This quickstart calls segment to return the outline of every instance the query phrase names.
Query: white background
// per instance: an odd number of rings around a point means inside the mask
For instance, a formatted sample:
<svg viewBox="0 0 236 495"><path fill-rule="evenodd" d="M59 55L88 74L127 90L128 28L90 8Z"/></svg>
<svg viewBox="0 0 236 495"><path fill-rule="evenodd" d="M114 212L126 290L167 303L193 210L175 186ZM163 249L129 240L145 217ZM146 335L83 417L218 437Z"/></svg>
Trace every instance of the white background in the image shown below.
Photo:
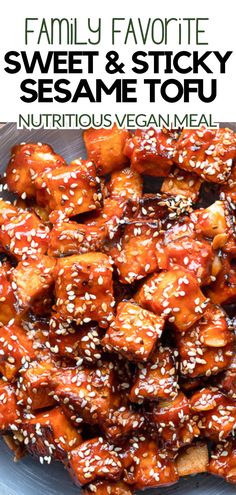
<svg viewBox="0 0 236 495"><path fill-rule="evenodd" d="M175 113L182 115L187 113L212 114L215 121L236 121L235 96L236 80L236 48L235 25L235 1L229 0L224 4L211 0L185 1L154 1L142 2L121 0L117 2L102 0L89 0L85 1L69 0L61 2L57 0L39 1L25 0L10 2L6 0L1 8L0 25L0 45L1 49L0 64L0 122L17 121L19 113L93 113L128 113ZM10 50L26 50L29 54L39 49L43 55L49 50L99 50L101 54L101 60L105 59L104 53L109 50L115 49L119 52L121 61L126 64L126 74L122 77L141 78L155 77L165 79L166 75L153 75L149 74L137 75L128 70L130 66L131 54L137 50L172 50L176 52L180 50L198 50L202 53L208 50L218 50L222 53L228 50L235 50L227 64L227 72L224 76L219 74L219 64L215 64L215 74L207 75L202 71L197 75L188 74L184 76L175 74L167 76L179 79L196 77L208 79L215 76L218 81L218 96L215 102L207 104L201 103L196 96L191 95L191 103L182 103L168 104L160 98L156 104L147 104L147 89L140 83L138 91L139 103L121 104L114 103L114 97L108 96L102 104L90 103L85 99L77 103L34 103L28 104L21 102L20 97L21 93L20 86L21 81L27 77L60 78L66 78L71 80L74 89L79 78L86 77L86 73L73 75L61 74L53 75L52 71L46 75L35 72L34 75L26 75L23 69L18 75L8 75L4 70L4 54ZM142 18L143 22L149 18L192 17L209 17L210 21L204 24L207 28L207 32L204 36L210 44L201 46L183 44L179 46L174 35L168 46L149 43L144 47L141 42L137 45L130 42L125 47L122 34L114 48L111 43L111 17ZM102 41L100 45L67 46L40 44L36 43L37 35L32 35L30 45L26 46L24 42L24 17L47 17L57 17L78 18L78 23L82 38L86 39L88 33L86 26L88 17L95 19L102 16ZM111 82L113 78L121 76L107 76L102 65L96 62L96 76L103 78L105 82ZM90 75L89 81L93 87L94 77ZM125 20L123 26L127 25Z"/></svg>

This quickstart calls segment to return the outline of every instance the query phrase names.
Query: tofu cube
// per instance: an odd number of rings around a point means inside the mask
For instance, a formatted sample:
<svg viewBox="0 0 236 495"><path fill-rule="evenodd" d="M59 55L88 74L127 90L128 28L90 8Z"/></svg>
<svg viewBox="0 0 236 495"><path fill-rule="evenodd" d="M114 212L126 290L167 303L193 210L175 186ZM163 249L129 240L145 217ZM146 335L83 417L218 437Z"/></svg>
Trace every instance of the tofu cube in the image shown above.
<svg viewBox="0 0 236 495"><path fill-rule="evenodd" d="M88 253L81 255L74 255L70 257L58 259L56 265L55 274L56 282L55 286L56 302L56 309L64 319L76 320L77 324L87 323L93 320L98 322L100 326L105 328L109 325L113 318L113 309L114 303L112 277L112 266L109 257L102 253L97 252L95 253Z"/></svg>
<svg viewBox="0 0 236 495"><path fill-rule="evenodd" d="M70 165L58 168L52 171L41 174L35 181L36 191L36 200L39 205L46 206L49 210L54 211L56 216L60 213L64 217L71 217L89 211L100 208L102 204L102 195L100 189L100 181L96 174L96 168L92 162L78 159L73 161Z"/></svg>
<svg viewBox="0 0 236 495"><path fill-rule="evenodd" d="M8 325L1 328L0 345L0 372L2 373L3 377L10 381L13 381L21 367L27 362L35 358L35 353L32 342L27 336L26 332L21 327L10 321Z"/></svg>
<svg viewBox="0 0 236 495"><path fill-rule="evenodd" d="M21 309L25 309L31 307L34 302L45 297L52 288L54 276L55 259L43 255L32 257L18 263L17 267L13 269L10 276L16 299Z"/></svg>
<svg viewBox="0 0 236 495"><path fill-rule="evenodd" d="M177 146L177 152L174 158L175 163L181 168L189 172L193 172L207 181L217 183L224 183L229 177L231 170L233 161L236 157L236 135L232 130L222 128L214 130L213 129L202 128L198 130L188 129L190 130L182 130Z"/></svg>
<svg viewBox="0 0 236 495"><path fill-rule="evenodd" d="M61 156L54 152L53 148L47 144L37 143L22 143L13 147L11 153L11 157L7 167L7 171L6 173L8 186L11 191L20 195L20 196L35 197L35 179L43 172L47 172L67 164Z"/></svg>
<svg viewBox="0 0 236 495"><path fill-rule="evenodd" d="M150 355L154 348L157 341L161 336L164 324L164 318L158 316L153 313L142 308L138 305L129 301L119 303L115 320L111 325L102 341L103 345L110 351L114 351L119 353L131 361L139 361L144 362L148 360Z"/></svg>
<svg viewBox="0 0 236 495"><path fill-rule="evenodd" d="M122 464L117 453L112 446L101 437L98 437L84 442L78 447L72 450L69 456L68 469L75 484L80 486L94 481L95 480L101 480L105 479L113 481L119 480L123 469Z"/></svg>
<svg viewBox="0 0 236 495"><path fill-rule="evenodd" d="M178 393L178 380L175 357L176 352L168 348L159 347L147 364L140 364L137 369L133 385L130 392L129 397L132 402L139 402L145 400L174 399Z"/></svg>
<svg viewBox="0 0 236 495"><path fill-rule="evenodd" d="M174 168L170 173L164 180L161 187L161 193L170 196L183 196L190 199L193 203L196 202L199 196L202 180L196 175L192 173L185 172L185 171L178 168Z"/></svg>
<svg viewBox="0 0 236 495"><path fill-rule="evenodd" d="M130 135L128 130L124 129L120 129L115 125L110 129L95 129L91 128L85 131L83 135L86 149L89 159L95 163L99 175L105 175L114 171L122 168L129 162L123 151L126 141Z"/></svg>
<svg viewBox="0 0 236 495"><path fill-rule="evenodd" d="M160 226L158 221L148 223L147 221L135 222L134 221L129 223L125 226L124 233L121 239L112 252L113 260L118 272L120 282L123 283L130 284L145 277L150 273L156 271L158 267L156 247Z"/></svg>
<svg viewBox="0 0 236 495"><path fill-rule="evenodd" d="M74 254L81 254L93 251L98 251L102 248L106 232L105 228L94 226L89 227L89 226L70 221L66 222L59 222L55 224L50 232L49 236L48 255L56 257L68 256Z"/></svg>
<svg viewBox="0 0 236 495"><path fill-rule="evenodd" d="M34 456L39 458L42 463L45 462L49 463L51 459L61 461L66 460L68 455L71 450L77 447L83 442L79 432L69 421L60 407L55 407L55 408L45 411L37 413L29 420L23 418L22 429L24 433L24 442L29 453Z"/></svg>
<svg viewBox="0 0 236 495"><path fill-rule="evenodd" d="M10 220L5 222L1 227L0 232L0 242L6 253L12 255L18 260L23 260L36 254L45 254L48 247L48 240L49 228L43 224L35 214L28 212L23 212Z"/></svg>
<svg viewBox="0 0 236 495"><path fill-rule="evenodd" d="M151 277L144 283L135 295L136 302L145 308L157 314L165 316L174 325L175 329L182 332L186 331L197 321L202 317L208 302L206 298L201 291L196 278L191 272L180 266L176 265L168 271L163 271L158 274Z"/></svg>
<svg viewBox="0 0 236 495"><path fill-rule="evenodd" d="M76 368L65 368L60 370L52 376L52 386L55 392L54 397L57 400L65 407L65 411L74 422L79 424L83 420L89 424L93 424L102 423L107 416L109 411L114 405L115 378L112 363L105 363L97 369L89 368L85 366L81 366Z"/></svg>
<svg viewBox="0 0 236 495"><path fill-rule="evenodd" d="M1 433L6 432L10 430L15 428L20 421L20 413L16 397L15 390L14 386L0 379L0 429Z"/></svg>
<svg viewBox="0 0 236 495"><path fill-rule="evenodd" d="M158 250L157 255L158 265L160 269L169 269L175 265L183 266L191 272L196 275L200 285L207 285L211 283L212 267L214 259L214 253L211 244L204 240L193 239L189 237L181 237L171 241L167 238L166 243L164 242L161 249Z"/></svg>
<svg viewBox="0 0 236 495"><path fill-rule="evenodd" d="M157 130L151 128L148 130L142 130L138 129L135 133L126 143L124 151L131 161L131 168L137 171L141 174L159 177L167 177L173 164L173 160L176 150L176 142L178 135L175 131L168 131L167 129Z"/></svg>
<svg viewBox="0 0 236 495"><path fill-rule="evenodd" d="M142 197L143 180L141 176L137 171L130 168L126 168L120 171L116 171L111 174L111 178L107 185L109 193L111 198L129 200L135 205L138 204L139 199Z"/></svg>
<svg viewBox="0 0 236 495"><path fill-rule="evenodd" d="M5 261L4 263L0 264L0 326L5 325L12 319L16 317L16 301L14 291L12 287L10 279L11 265Z"/></svg>
<svg viewBox="0 0 236 495"><path fill-rule="evenodd" d="M49 407L55 404L54 398L50 395L51 389L51 375L56 372L55 363L50 359L44 360L31 361L31 363L27 363L26 369L22 368L20 372L20 376L17 382L17 391L16 391L18 400L27 410L32 411Z"/></svg>

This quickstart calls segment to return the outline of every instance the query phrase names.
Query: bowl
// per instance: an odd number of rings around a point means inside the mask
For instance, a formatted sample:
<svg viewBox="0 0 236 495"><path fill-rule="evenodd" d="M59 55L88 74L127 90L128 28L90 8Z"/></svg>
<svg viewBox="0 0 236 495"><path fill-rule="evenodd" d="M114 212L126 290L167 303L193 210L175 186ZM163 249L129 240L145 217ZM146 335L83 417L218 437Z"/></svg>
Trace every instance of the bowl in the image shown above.
<svg viewBox="0 0 236 495"><path fill-rule="evenodd" d="M13 463L13 454L1 439L0 470L0 495L41 495L44 493L48 495L77 495L81 491L72 482L67 472L60 463L45 464L41 465L38 461L28 456L17 463ZM22 142L45 142L49 144L69 162L75 158L86 156L85 149L83 144L82 133L80 130L47 130L43 129L33 130L17 130L16 125L9 122L0 128L0 173L3 174L8 161L11 147L16 144ZM207 474L203 474L186 478L182 478L178 484L165 488L151 489L144 492L148 495L235 495L235 487L226 483L223 480ZM223 127L228 126L236 130L236 123L222 123Z"/></svg>

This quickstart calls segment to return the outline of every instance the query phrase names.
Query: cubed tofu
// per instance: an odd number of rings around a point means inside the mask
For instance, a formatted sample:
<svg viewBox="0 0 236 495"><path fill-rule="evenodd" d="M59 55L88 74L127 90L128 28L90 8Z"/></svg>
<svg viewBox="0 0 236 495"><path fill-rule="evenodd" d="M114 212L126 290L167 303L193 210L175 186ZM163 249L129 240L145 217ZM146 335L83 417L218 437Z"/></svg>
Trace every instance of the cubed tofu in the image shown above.
<svg viewBox="0 0 236 495"><path fill-rule="evenodd" d="M6 262L0 264L0 326L5 325L12 319L16 317L16 301L14 293L10 280L11 265Z"/></svg>
<svg viewBox="0 0 236 495"><path fill-rule="evenodd" d="M157 341L161 336L164 325L164 318L144 309L131 301L118 303L116 319L111 325L102 341L107 350L117 352L132 361L147 361L154 348Z"/></svg>
<svg viewBox="0 0 236 495"><path fill-rule="evenodd" d="M128 162L128 160L123 151L126 141L130 135L128 130L124 129L120 129L115 125L110 129L95 129L91 128L85 131L83 135L86 148L89 159L94 161L99 174L100 175L104 175L123 168Z"/></svg>
<svg viewBox="0 0 236 495"><path fill-rule="evenodd" d="M188 330L193 324L201 318L205 310L207 304L207 300L201 291L196 278L191 272L182 267L175 265L171 270L163 271L158 274L151 277L144 283L135 295L136 302L145 308L157 314L164 314L176 329L183 332Z"/></svg>
<svg viewBox="0 0 236 495"><path fill-rule="evenodd" d="M208 470L209 457L207 444L203 442L198 442L198 443L184 448L180 451L177 457L176 462L177 469L179 476L184 476L193 475L205 472Z"/></svg>
<svg viewBox="0 0 236 495"><path fill-rule="evenodd" d="M164 177L168 176L170 169L173 164L173 159L175 154L176 142L178 135L175 131L168 131L167 129L157 130L151 128L148 130L142 130L138 129L135 133L126 143L124 151L131 161L131 168L132 168L142 174L159 177Z"/></svg>
<svg viewBox="0 0 236 495"><path fill-rule="evenodd" d="M199 196L202 181L197 175L190 173L184 171L177 168L174 168L170 173L164 180L161 187L161 193L170 196L183 196L191 199L193 203L196 202Z"/></svg>
<svg viewBox="0 0 236 495"><path fill-rule="evenodd" d="M55 259L42 255L32 257L18 263L17 267L12 270L10 276L16 299L21 309L25 309L31 307L35 301L40 300L46 296L52 287L54 279L54 275Z"/></svg>
<svg viewBox="0 0 236 495"><path fill-rule="evenodd" d="M97 228L100 232L100 234L105 241L106 238L113 239L118 232L119 227L121 223L128 221L132 213L130 207L129 203L125 200L121 198L105 198L103 204L103 208L99 210L95 211L88 215L83 219L83 223L88 226Z"/></svg>
<svg viewBox="0 0 236 495"><path fill-rule="evenodd" d="M74 449L70 452L68 464L68 469L75 483L80 486L94 481L95 480L101 480L105 479L113 481L119 480L123 470L122 464L118 454L114 449L114 447L107 442L102 437L98 437L84 442L78 447Z"/></svg>
<svg viewBox="0 0 236 495"><path fill-rule="evenodd" d="M129 223L125 226L124 233L121 239L112 251L112 255L119 277L120 282L123 283L130 284L145 277L150 273L152 273L157 270L158 266L157 259L156 247L160 226L158 221L150 222L143 221L137 222L134 221Z"/></svg>
<svg viewBox="0 0 236 495"><path fill-rule="evenodd" d="M8 325L1 328L0 343L0 371L5 378L10 381L14 380L20 368L27 362L35 358L35 350L34 352L32 341L28 338L26 333L23 328L17 325L11 320Z"/></svg>
<svg viewBox="0 0 236 495"><path fill-rule="evenodd" d="M7 182L9 189L23 197L35 197L35 179L43 172L47 172L67 164L61 156L54 152L53 148L47 144L37 143L22 143L13 147L11 153L11 157L7 169Z"/></svg>
<svg viewBox="0 0 236 495"><path fill-rule="evenodd" d="M174 158L175 163L181 168L189 172L193 172L209 182L222 183L226 181L230 174L233 161L236 157L236 135L231 129L212 129L202 128L198 130L191 129L182 131L180 138L177 144L177 152Z"/></svg>
<svg viewBox="0 0 236 495"><path fill-rule="evenodd" d="M218 382L218 385L221 390L228 396L234 398L232 399L236 399L236 357L235 352L227 369L223 374Z"/></svg>
<svg viewBox="0 0 236 495"><path fill-rule="evenodd" d="M58 211L64 217L71 217L89 211L100 208L102 204L102 196L100 188L100 181L96 174L96 168L92 162L78 159L74 161L68 166L61 167L50 172L41 174L35 181L36 191L36 200L39 205L46 207L57 215Z"/></svg>
<svg viewBox="0 0 236 495"><path fill-rule="evenodd" d="M160 448L155 440L146 439L144 435L141 438L135 437L133 444L131 443L129 447L131 454L127 456L127 460L125 462L127 465L125 472L124 480L136 490L142 490L146 488L152 488L161 486L170 485L178 481L179 478L172 453Z"/></svg>
<svg viewBox="0 0 236 495"><path fill-rule="evenodd" d="M83 224L79 224L75 222L70 221L68 222L59 222L55 224L49 234L48 255L50 256L59 257L68 256L74 254L81 254L93 251L98 251L102 248L105 236L106 236L106 231L105 227L89 226Z"/></svg>
<svg viewBox="0 0 236 495"><path fill-rule="evenodd" d="M140 364L137 369L133 385L129 395L131 401L138 402L145 400L174 399L178 393L178 378L177 374L175 354L178 354L173 349L160 347L155 352L147 364Z"/></svg>
<svg viewBox="0 0 236 495"><path fill-rule="evenodd" d="M180 391L176 398L172 400L161 400L157 403L153 403L148 414L149 418L157 430L159 438L163 441L166 448L178 449L185 445L192 443L193 439L199 435L199 430L195 423L195 421L192 417L189 399Z"/></svg>
<svg viewBox="0 0 236 495"><path fill-rule="evenodd" d="M231 200L234 204L236 201L236 166L234 163L231 170L231 173L226 183L224 183L221 187L220 191L220 195L221 199L226 199L231 202Z"/></svg>
<svg viewBox="0 0 236 495"><path fill-rule="evenodd" d="M130 436L135 434L143 428L145 423L145 419L144 415L140 412L133 409L131 405L123 406L115 410L114 409L110 410L101 427L107 439L111 442L119 445L124 443Z"/></svg>
<svg viewBox="0 0 236 495"><path fill-rule="evenodd" d="M202 344L203 337L201 334L201 323L197 324L187 332L177 336L178 347L180 356L180 371L182 375L193 378L203 376L210 377L211 375L215 375L226 369L229 365L231 361L233 353L232 335L231 338L231 342L224 346L209 346ZM210 339L214 340L213 331ZM219 341L221 341L221 337L219 337ZM216 329L216 334L218 333Z"/></svg>
<svg viewBox="0 0 236 495"><path fill-rule="evenodd" d="M229 440L218 443L211 454L211 457L208 469L208 473L224 478L228 482L232 484L236 484L236 443L234 439L233 440Z"/></svg>
<svg viewBox="0 0 236 495"><path fill-rule="evenodd" d="M79 431L72 425L65 415L60 407L55 407L55 408L35 414L31 419L23 419L22 426L22 430L24 437L24 443L30 454L40 459L41 463L45 462L50 463L51 459L61 461L66 460L68 455L71 450L78 447L82 442L82 438Z"/></svg>
<svg viewBox="0 0 236 495"><path fill-rule="evenodd" d="M103 421L108 414L108 412L114 405L115 377L112 363L104 362L100 367L94 369L83 366L75 368L66 368L60 370L52 376L52 386L55 392L53 397L66 407L66 412L72 420L79 424L82 421L81 418L87 423L92 424L96 424Z"/></svg>
<svg viewBox="0 0 236 495"><path fill-rule="evenodd" d="M124 170L118 171L112 173L110 180L107 185L109 193L111 198L129 200L135 205L136 205L142 196L143 180L141 176L137 171L130 168L125 168Z"/></svg>
<svg viewBox="0 0 236 495"><path fill-rule="evenodd" d="M12 204L8 201L4 201L1 197L0 200L0 226L7 222L19 214L19 209Z"/></svg>
<svg viewBox="0 0 236 495"><path fill-rule="evenodd" d="M220 259L221 264L221 268L216 277L216 279L207 289L207 294L211 301L215 304L223 305L233 303L236 301L236 268L234 260L231 260L231 256L230 256L225 253Z"/></svg>
<svg viewBox="0 0 236 495"><path fill-rule="evenodd" d="M93 494L100 495L132 495L132 491L130 487L125 483L122 481L113 482L105 481L99 481L94 483L86 485L83 490L84 495L95 495Z"/></svg>
<svg viewBox="0 0 236 495"><path fill-rule="evenodd" d="M27 363L27 367L20 370L20 376L17 382L17 398L20 404L27 408L28 410L33 411L49 407L55 404L55 402L52 396L50 384L51 382L51 375L57 371L56 367L52 360L45 360L31 361L31 363Z"/></svg>
<svg viewBox="0 0 236 495"><path fill-rule="evenodd" d="M208 207L193 211L190 217L194 224L195 228L195 232L199 235L206 237L214 238L219 235L223 235L227 234L227 215L226 206L225 202L217 200L212 204Z"/></svg>
<svg viewBox="0 0 236 495"><path fill-rule="evenodd" d="M191 399L191 407L195 415L198 414L198 425L202 436L206 437L216 442L226 439L230 435L234 435L236 424L236 406L235 401L225 395L215 387L216 388L204 388L194 394Z"/></svg>
<svg viewBox="0 0 236 495"><path fill-rule="evenodd" d="M48 240L49 228L43 224L35 214L28 212L23 212L10 220L5 222L1 227L0 232L0 242L6 253L14 256L17 260L26 259L26 258L36 254L45 254L48 247Z"/></svg>
<svg viewBox="0 0 236 495"><path fill-rule="evenodd" d="M171 241L167 238L163 244L157 251L157 255L158 265L160 269L168 269L177 264L184 267L196 275L200 285L207 285L211 283L212 267L214 259L214 253L211 244L204 240L193 239L190 237L181 237Z"/></svg>
<svg viewBox="0 0 236 495"><path fill-rule="evenodd" d="M64 357L80 362L81 358L87 362L96 364L98 360L102 358L102 352L101 339L103 335L103 331L94 322L86 324L77 328L70 323L61 320L59 315L56 313L52 315L50 322L50 331L49 335L50 349L52 353Z"/></svg>
<svg viewBox="0 0 236 495"><path fill-rule="evenodd" d="M56 305L56 309L64 319L68 319L75 320L78 324L87 323L93 320L98 322L101 327L108 327L113 318L113 309L114 303L112 277L112 266L109 257L101 253L98 252L94 253L88 253L81 255L74 255L67 258L62 258L57 260L55 272L56 284L55 283Z"/></svg>
<svg viewBox="0 0 236 495"><path fill-rule="evenodd" d="M17 400L15 390L15 388L11 385L0 379L0 429L1 433L6 431L13 430L16 425L20 422L20 413L19 408L17 404Z"/></svg>

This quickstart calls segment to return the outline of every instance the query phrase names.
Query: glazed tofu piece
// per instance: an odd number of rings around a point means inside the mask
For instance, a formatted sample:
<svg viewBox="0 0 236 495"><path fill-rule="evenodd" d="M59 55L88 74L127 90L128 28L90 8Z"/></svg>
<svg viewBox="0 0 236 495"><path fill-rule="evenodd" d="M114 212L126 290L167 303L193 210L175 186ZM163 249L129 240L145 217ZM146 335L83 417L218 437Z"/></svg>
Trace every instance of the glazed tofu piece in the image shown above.
<svg viewBox="0 0 236 495"><path fill-rule="evenodd" d="M137 369L133 385L130 392L129 397L132 402L139 402L145 400L174 399L178 393L178 380L175 355L177 352L172 349L160 347L155 352L150 361L146 364L140 364Z"/></svg>
<svg viewBox="0 0 236 495"><path fill-rule="evenodd" d="M102 437L98 437L84 442L78 447L72 450L69 455L68 468L74 482L80 486L98 480L108 480L115 481L120 479L123 469L118 453L114 449L114 447L107 442Z"/></svg>
<svg viewBox="0 0 236 495"><path fill-rule="evenodd" d="M49 335L50 349L52 353L64 357L78 361L81 361L81 357L86 362L92 364L92 363L96 364L98 360L102 358L102 351L101 340L104 332L94 322L82 325L79 328L62 320L59 315L56 313L52 315L50 322L50 331Z"/></svg>
<svg viewBox="0 0 236 495"><path fill-rule="evenodd" d="M221 199L225 200L226 199L230 202L236 203L236 166L234 163L231 170L231 173L226 183L224 183L221 187L220 191L220 195Z"/></svg>
<svg viewBox="0 0 236 495"><path fill-rule="evenodd" d="M81 254L93 251L98 251L102 248L106 234L106 229L101 227L93 226L89 226L70 221L66 222L59 222L54 225L49 235L48 254L49 256L58 257L69 256L73 254Z"/></svg>
<svg viewBox="0 0 236 495"><path fill-rule="evenodd" d="M177 457L176 462L177 469L179 476L186 476L206 472L208 469L209 459L208 448L206 443L202 442L197 442L197 443L187 447L183 448L180 452Z"/></svg>
<svg viewBox="0 0 236 495"><path fill-rule="evenodd" d="M20 371L20 377L18 378L16 391L18 402L26 408L27 410L32 411L49 407L54 405L55 401L50 393L51 391L50 383L51 383L51 375L57 371L55 364L51 359L45 360L30 361L25 368L23 367Z"/></svg>
<svg viewBox="0 0 236 495"><path fill-rule="evenodd" d="M191 272L182 267L175 265L171 270L163 271L158 274L151 277L144 283L135 295L136 302L145 308L157 314L167 317L177 330L182 332L186 331L197 321L201 318L205 310L207 304L207 300L201 291L196 278Z"/></svg>
<svg viewBox="0 0 236 495"><path fill-rule="evenodd" d="M15 388L10 384L6 382L1 379L0 382L0 429L1 433L8 431L12 429L13 430L20 421L20 413L15 392Z"/></svg>
<svg viewBox="0 0 236 495"><path fill-rule="evenodd" d="M0 226L7 222L19 214L19 208L16 207L8 201L4 201L1 197L0 200Z"/></svg>
<svg viewBox="0 0 236 495"><path fill-rule="evenodd" d="M126 468L125 473L124 480L136 490L141 490L147 488L151 488L174 484L179 478L173 456L172 454L164 449L161 449L155 441L143 437L134 437L133 446L131 442L128 448L128 456L126 452L124 463Z"/></svg>
<svg viewBox="0 0 236 495"><path fill-rule="evenodd" d="M150 223L145 221L136 222L134 221L129 223L125 226L124 233L121 239L112 251L112 255L119 277L119 281L122 283L130 284L145 277L150 273L156 271L158 267L156 249L157 240L159 233L160 226L158 221Z"/></svg>
<svg viewBox="0 0 236 495"><path fill-rule="evenodd" d="M131 435L135 435L138 431L142 431L145 424L145 419L144 415L140 412L135 410L129 405L126 406L122 405L121 407L115 410L110 410L101 427L107 439L114 444L123 445Z"/></svg>
<svg viewBox="0 0 236 495"><path fill-rule="evenodd" d="M107 185L109 193L111 198L129 200L135 205L136 205L142 196L143 180L141 176L137 171L130 168L125 168L124 170L118 171L112 173L110 180Z"/></svg>
<svg viewBox="0 0 236 495"><path fill-rule="evenodd" d="M0 264L0 326L5 325L12 319L16 317L16 301L14 291L12 287L10 279L11 266L8 262L4 262Z"/></svg>
<svg viewBox="0 0 236 495"><path fill-rule="evenodd" d="M226 441L219 442L216 446L211 454L211 457L208 469L208 473L224 478L228 482L232 484L236 484L236 444L234 439Z"/></svg>
<svg viewBox="0 0 236 495"><path fill-rule="evenodd" d="M99 210L95 211L88 215L84 219L84 224L91 228L94 227L99 230L100 234L104 240L107 238L111 240L115 237L118 232L119 227L121 223L128 221L132 213L128 202L122 198L121 199L109 197L104 199L103 208Z"/></svg>
<svg viewBox="0 0 236 495"><path fill-rule="evenodd" d="M132 361L139 361L143 362L147 361L154 348L157 341L161 336L164 325L164 318L144 309L132 302L128 301L119 303L115 320L111 325L102 341L103 344L107 350L117 352Z"/></svg>
<svg viewBox="0 0 236 495"><path fill-rule="evenodd" d="M114 405L115 377L112 363L104 362L101 366L95 369L82 366L75 368L66 368L60 370L52 376L52 387L54 390L54 398L64 405L66 414L74 421L79 424L83 420L89 424L96 424L104 421L108 414L108 412Z"/></svg>
<svg viewBox="0 0 236 495"><path fill-rule="evenodd" d="M41 174L35 181L36 191L36 200L39 205L46 207L51 211L55 211L55 216L70 217L102 207L102 196L100 188L100 181L96 174L96 169L93 163L89 161L76 159L68 166L61 167L50 172ZM49 218L53 221L53 215Z"/></svg>
<svg viewBox="0 0 236 495"><path fill-rule="evenodd" d="M183 130L177 145L177 152L174 158L175 163L181 168L189 172L193 172L205 180L210 182L219 183L225 183L229 176L231 171L233 161L236 157L236 135L231 129L219 129L215 130L211 129L202 128L198 130Z"/></svg>
<svg viewBox="0 0 236 495"><path fill-rule="evenodd" d="M95 253L88 253L81 255L74 255L67 258L61 258L57 260L55 272L56 284L55 283L56 309L64 319L76 320L77 324L87 323L93 320L98 322L100 326L105 328L109 325L113 318L113 309L114 303L112 277L112 266L109 257L102 253L97 252Z"/></svg>
<svg viewBox="0 0 236 495"><path fill-rule="evenodd" d="M194 204L198 199L202 182L202 181L197 175L180 170L179 168L174 168L170 173L164 180L161 187L161 193L170 196L183 196L190 199Z"/></svg>
<svg viewBox="0 0 236 495"><path fill-rule="evenodd" d="M224 251L234 254L236 253L235 221L234 211L226 201L217 201L205 209L195 210L191 215L191 220L193 221L196 234L213 239L212 243L213 249L221 249Z"/></svg>
<svg viewBox="0 0 236 495"><path fill-rule="evenodd" d="M65 160L61 156L54 152L53 148L47 144L37 143L22 143L12 148L10 161L7 167L7 175L6 173L8 187L13 192L19 194L22 198L35 196L35 181L42 172L48 172L66 164Z"/></svg>
<svg viewBox="0 0 236 495"><path fill-rule="evenodd" d="M48 240L49 228L43 224L35 214L25 211L10 220L5 222L1 227L0 232L0 242L5 252L12 255L18 260L24 260L28 257L38 254L45 254L48 247Z"/></svg>
<svg viewBox="0 0 236 495"><path fill-rule="evenodd" d="M180 372L184 375L193 377L204 376L208 377L217 374L228 367L232 359L234 342L234 335L228 325L224 311L211 303L207 308L202 319L197 322L187 333L177 335L177 341L180 357Z"/></svg>
<svg viewBox="0 0 236 495"><path fill-rule="evenodd" d="M37 413L29 419L23 419L22 426L22 430L24 437L24 444L31 455L38 457L41 463L45 462L50 463L51 459L61 461L66 460L68 455L71 450L78 447L82 442L82 438L79 431L71 424L60 407L55 407L55 408L45 411Z"/></svg>
<svg viewBox="0 0 236 495"><path fill-rule="evenodd" d="M157 251L157 255L158 265L160 269L169 269L175 265L183 266L184 267L191 272L195 274L200 285L207 285L211 283L212 267L214 259L214 253L211 244L204 240L193 239L190 237L181 237L171 241L167 238L161 247L161 244Z"/></svg>
<svg viewBox="0 0 236 495"><path fill-rule="evenodd" d="M132 137L127 141L123 152L130 158L131 164L131 168L137 171L141 174L159 177L167 177L173 164L173 159L175 154L176 142L178 135L175 131L168 131L167 129L157 130L151 128L148 130L142 130L138 129Z"/></svg>
<svg viewBox="0 0 236 495"><path fill-rule="evenodd" d="M55 260L47 256L42 255L40 256L35 256L30 259L25 260L18 263L17 267L12 270L10 276L16 299L18 304L21 309L26 309L32 306L35 301L43 299L53 287Z"/></svg>
<svg viewBox="0 0 236 495"><path fill-rule="evenodd" d="M230 364L227 369L223 374L220 379L218 383L219 388L228 396L234 399L236 399L236 358L235 353L232 358Z"/></svg>
<svg viewBox="0 0 236 495"><path fill-rule="evenodd" d="M122 481L113 482L105 481L99 481L94 483L86 485L83 490L84 495L92 495L96 493L96 495L132 495L132 491L130 487L125 483Z"/></svg>
<svg viewBox="0 0 236 495"><path fill-rule="evenodd" d="M230 435L234 434L236 423L236 406L235 401L225 395L215 387L213 388L204 388L194 393L191 399L191 408L194 414L198 415L198 424L202 436L206 437L216 442L226 439Z"/></svg>
<svg viewBox="0 0 236 495"><path fill-rule="evenodd" d="M8 325L1 328L0 343L0 371L5 379L12 381L14 380L20 368L27 362L29 362L35 358L35 352L31 340L28 338L26 333L23 328L17 325L11 320Z"/></svg>
<svg viewBox="0 0 236 495"><path fill-rule="evenodd" d="M216 277L215 281L208 287L207 292L208 297L210 297L211 301L215 304L223 305L233 303L236 301L236 269L235 264L233 259L232 261L230 256L225 253L220 259L221 264L221 268Z"/></svg>
<svg viewBox="0 0 236 495"><path fill-rule="evenodd" d="M149 418L157 430L159 436L162 440L166 448L170 448L176 450L184 446L192 443L193 439L199 435L199 429L196 424L194 418L193 420L189 399L180 391L178 395L172 400L161 400L157 403L153 403L148 414Z"/></svg>
<svg viewBox="0 0 236 495"><path fill-rule="evenodd" d="M105 175L114 171L122 169L128 162L128 160L123 151L126 141L130 135L128 130L124 129L120 129L115 125L110 129L96 129L90 128L83 133L86 150L87 150L88 158L94 162L96 166L99 175Z"/></svg>

